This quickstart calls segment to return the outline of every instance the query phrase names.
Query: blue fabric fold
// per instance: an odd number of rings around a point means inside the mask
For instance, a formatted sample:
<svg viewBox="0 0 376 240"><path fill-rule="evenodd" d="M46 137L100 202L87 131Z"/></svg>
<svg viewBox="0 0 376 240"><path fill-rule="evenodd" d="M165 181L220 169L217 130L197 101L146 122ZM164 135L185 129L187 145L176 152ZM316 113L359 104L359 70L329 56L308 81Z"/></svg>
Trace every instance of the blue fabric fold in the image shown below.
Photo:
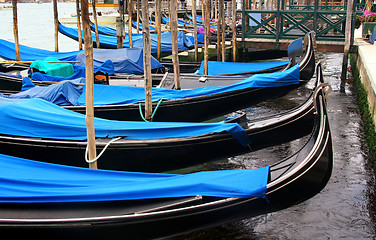
<svg viewBox="0 0 376 240"><path fill-rule="evenodd" d="M35 48L29 47L22 45L20 45L21 60L24 61L28 61L43 60L47 57L53 57L60 60L61 61L75 61L76 59L76 55L81 52L83 52L83 50L79 51L67 52L57 52L51 51ZM0 57L4 58L5 59L12 60L16 61L15 44L11 42L1 39L0 40Z"/></svg>
<svg viewBox="0 0 376 240"><path fill-rule="evenodd" d="M260 71L287 65L289 61L267 62L249 62L251 63L244 62L246 63L240 62L224 62L208 61L208 75L229 74L238 74L257 71ZM201 75L204 75L204 61L202 61L202 62L199 69L197 73Z"/></svg>
<svg viewBox="0 0 376 240"><path fill-rule="evenodd" d="M258 169L232 170L210 171L182 175L176 174L143 173L97 170L58 165L33 161L0 154L0 203L29 203L110 201L166 198L198 196L229 197L243 198L264 197L267 190L266 186L269 172L269 166Z"/></svg>
<svg viewBox="0 0 376 240"><path fill-rule="evenodd" d="M8 135L19 136L57 139L76 140L86 140L87 136L86 129L85 115L65 109L39 98L26 99L22 101L14 102L9 102L6 97L3 102L0 96L0 133ZM205 134L222 132L227 131L241 144L245 146L251 143L245 131L236 123L176 123L123 121L119 121L95 118L94 122L95 126L95 137L108 138L121 137L129 139L154 139L184 137L191 137ZM59 96L60 101L72 101L68 98ZM74 83L69 82L65 82L66 86ZM75 92L69 92L75 98Z"/></svg>
<svg viewBox="0 0 376 240"><path fill-rule="evenodd" d="M100 66L107 60L111 60L113 64L113 73L122 74L144 74L143 52L143 48L124 48L122 49L94 49L93 55L93 59L94 67ZM164 66L158 62L152 55L151 57L151 69L159 68ZM77 65L85 66L85 57L84 53L77 54L77 61L81 61Z"/></svg>
<svg viewBox="0 0 376 240"><path fill-rule="evenodd" d="M299 84L300 74L300 70L298 65L297 65L283 72L278 72L261 74L257 74L231 85L218 87L207 87L185 90L180 90L157 88L152 88L152 101L156 102L162 99L167 100L188 98L222 93L253 87L280 87L295 84ZM129 104L141 102L145 102L145 93L144 88L140 87L114 86L96 85L94 87L94 105ZM85 89L83 93L76 101L75 105L79 106L83 106L86 104Z"/></svg>
<svg viewBox="0 0 376 240"><path fill-rule="evenodd" d="M117 36L111 36L99 34L99 39L101 48L117 49ZM161 52L172 51L172 43L171 32L163 32L161 35ZM192 42L188 38L181 30L178 34L178 50L187 50L193 46ZM78 40L78 32L77 28L72 28L59 24L59 32L73 39ZM143 48L142 34L132 34L133 48ZM158 38L158 34L150 34L151 42L151 53L157 53ZM123 48L129 48L129 37L126 33L123 42ZM93 43L95 46L96 42L96 38L95 33L92 33ZM81 33L83 37L83 30Z"/></svg>

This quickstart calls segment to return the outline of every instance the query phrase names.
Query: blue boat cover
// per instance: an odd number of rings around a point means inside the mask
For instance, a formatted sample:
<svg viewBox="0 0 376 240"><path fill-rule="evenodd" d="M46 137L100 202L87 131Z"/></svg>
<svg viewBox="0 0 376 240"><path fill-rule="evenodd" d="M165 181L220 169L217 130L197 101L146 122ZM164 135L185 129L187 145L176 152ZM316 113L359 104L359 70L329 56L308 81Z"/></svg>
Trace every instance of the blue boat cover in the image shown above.
<svg viewBox="0 0 376 240"><path fill-rule="evenodd" d="M114 36L118 35L116 33L116 29L111 28L106 26L99 26L98 24L98 33L106 35L110 35ZM91 27L91 29L94 33L95 31L95 24L92 24Z"/></svg>
<svg viewBox="0 0 376 240"><path fill-rule="evenodd" d="M47 75L52 76L65 77L69 77L73 75L74 73L74 68L72 64L63 62L64 63L58 63L59 60L53 57L48 57L43 60L44 61L41 60L33 61L30 66L30 69L36 69L41 72L43 72ZM56 61L56 63L50 63L46 61Z"/></svg>
<svg viewBox="0 0 376 240"><path fill-rule="evenodd" d="M29 47L23 45L19 45L20 48L21 58L22 61L28 61L43 60L48 57L53 57L60 60L61 61L75 61L76 59L76 55L81 52L83 52L83 50L79 51L67 52L57 52L40 49ZM16 60L15 45L14 43L1 39L0 40L0 57L1 57L8 60Z"/></svg>
<svg viewBox="0 0 376 240"><path fill-rule="evenodd" d="M135 28L137 28L137 23L135 22L132 23L133 28L137 29ZM149 26L150 30L151 31L155 31L155 27L151 26ZM143 24L141 23L139 23L139 30L143 30L142 29ZM149 20L149 24L153 24L154 26L154 23L150 21Z"/></svg>
<svg viewBox="0 0 376 240"><path fill-rule="evenodd" d="M6 135L43 138L73 140L87 140L86 130L85 115L62 108L54 104L38 98L26 99L22 101L10 102L6 98L4 102L0 96L0 133ZM217 133L225 131L229 132L243 147L251 143L245 131L236 123L171 123L124 121L117 121L98 118L95 118L94 122L95 126L95 137L106 138L122 137L128 139L154 139L197 136L202 134Z"/></svg>
<svg viewBox="0 0 376 240"><path fill-rule="evenodd" d="M183 197L198 196L249 198L258 197L262 198L266 195L269 166L257 169L206 171L182 175L178 174L145 173L98 170L45 163L0 154L0 203L32 203L112 201Z"/></svg>
<svg viewBox="0 0 376 240"><path fill-rule="evenodd" d="M84 64L83 66L79 65L73 65L74 71L73 75L72 75L68 77L50 76L49 75L38 72L33 73L32 75L32 79L38 81L42 81L59 82L67 80L73 80L79 78L84 78L86 75L86 70ZM94 59L92 60L95 62L94 67L94 73L100 72L110 74L108 75L112 75L115 73L114 69L114 65L112 61L111 60L107 60L102 63ZM84 53L81 54L84 55Z"/></svg>
<svg viewBox="0 0 376 240"><path fill-rule="evenodd" d="M113 61L114 73L121 74L144 74L143 52L143 48L124 48L122 49L115 49L117 50L109 49L94 49L93 56L94 67L100 66L107 60ZM151 68L154 69L159 68L164 66L158 62L152 55L151 57ZM85 66L85 56L83 52L78 54L76 60L81 62L77 65Z"/></svg>
<svg viewBox="0 0 376 240"><path fill-rule="evenodd" d="M260 71L287 65L289 61L267 62L226 62L208 61L208 75L231 74L238 74L256 71ZM202 62L199 69L197 73L201 75L204 75L204 61L202 61Z"/></svg>
<svg viewBox="0 0 376 240"><path fill-rule="evenodd" d="M70 105L74 105L79 96L82 94L84 86L80 85L77 85L77 83L85 83L85 78L80 78L73 80L67 81L63 81L58 84L52 84L48 86L35 86L29 78L25 77L23 80L23 91L15 94L7 95L0 94L0 97L11 99L23 99L38 98L43 99L49 102L62 106Z"/></svg>
<svg viewBox="0 0 376 240"><path fill-rule="evenodd" d="M111 36L100 34L99 39L101 48L108 48L117 49L117 36ZM172 43L171 32L163 32L161 35L161 52L172 51ZM183 32L178 32L178 50L186 50L192 47L192 43ZM72 28L59 24L59 32L73 39L78 40L78 32L77 28ZM133 48L143 48L142 34L132 34ZM151 34L151 53L157 53L158 35L156 34ZM125 38L123 40L123 48L129 48L129 38L128 34L125 34ZM96 45L96 40L95 33L92 33L93 44ZM83 31L81 31L82 35L83 37Z"/></svg>
<svg viewBox="0 0 376 240"><path fill-rule="evenodd" d="M197 36L198 43L204 43L204 34L200 33L198 33ZM193 44L194 42L194 36L188 36L188 37Z"/></svg>
<svg viewBox="0 0 376 240"><path fill-rule="evenodd" d="M161 99L166 100L178 99L195 97L222 93L232 91L253 87L278 87L295 84L299 84L300 74L299 65L295 65L295 66L285 71L279 72L260 74L256 74L239 82L227 86L215 87L206 87L184 90L180 90L157 88L152 88L152 101L156 102ZM145 101L145 93L143 87L137 87L102 85L95 84L94 87L94 105L127 104L137 103ZM86 105L85 89L83 93L78 99L75 105L82 106Z"/></svg>

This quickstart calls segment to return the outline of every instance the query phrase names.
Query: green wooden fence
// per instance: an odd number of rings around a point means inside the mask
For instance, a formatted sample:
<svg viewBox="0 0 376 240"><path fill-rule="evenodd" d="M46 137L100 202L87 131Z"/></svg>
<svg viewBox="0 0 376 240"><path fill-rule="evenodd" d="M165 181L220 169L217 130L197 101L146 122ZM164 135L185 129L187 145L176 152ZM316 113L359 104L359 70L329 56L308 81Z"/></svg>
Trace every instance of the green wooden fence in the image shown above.
<svg viewBox="0 0 376 240"><path fill-rule="evenodd" d="M302 36L311 31L315 31L317 40L326 41L344 41L345 39L346 5L319 5L317 0L310 2L308 0L306 5L292 5L291 3L285 6L285 0L277 0L277 7L273 10L252 10L242 9L242 22L247 22L242 27L243 38L257 38L276 39L276 44L278 48L280 38L281 39L295 39ZM361 5L354 5L354 13L353 17L354 23L356 14L361 14Z"/></svg>

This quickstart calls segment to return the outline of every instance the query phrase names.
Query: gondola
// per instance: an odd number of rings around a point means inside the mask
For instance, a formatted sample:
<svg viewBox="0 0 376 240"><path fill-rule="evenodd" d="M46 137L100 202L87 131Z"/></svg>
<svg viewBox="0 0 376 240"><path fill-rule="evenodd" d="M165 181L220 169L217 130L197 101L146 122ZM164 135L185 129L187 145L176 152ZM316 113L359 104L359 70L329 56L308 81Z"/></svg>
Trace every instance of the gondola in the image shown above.
<svg viewBox="0 0 376 240"><path fill-rule="evenodd" d="M183 89L194 88L205 86L219 86L228 85L242 80L252 74L265 73L285 70L293 66L292 59L300 55L302 50L300 45L301 39L297 39L289 45L289 51L290 63L286 65L281 65L269 68L264 68L241 73L239 72L240 75L223 75L204 76L197 74L191 74L181 73L180 76L181 85ZM20 91L22 86L22 76L12 73L28 69L30 64L18 63L0 64L0 90L3 92L14 93ZM73 61L82 59L77 59L78 55L82 55L82 51L62 53L58 53L24 46L20 46L21 50L22 59L30 61L38 60L42 60L51 55L57 59ZM301 67L301 80L308 80L312 77L314 70L314 53L311 33L306 35L308 40L306 51L304 55L301 59L299 63ZM107 82L111 85L120 85L135 86L139 87L144 86L144 76L136 75L123 74L115 68L115 75L109 76ZM153 86L164 88L174 88L173 74L169 73L164 74L160 74L160 65L154 64L156 68L153 74ZM4 40L0 40L0 47L2 50L0 56L7 59L14 60L14 44ZM51 76L47 81L40 81L44 79L39 78L38 81L33 81L34 84L44 86L52 84L56 82ZM100 54L99 62L103 63L105 58L102 52L115 50L105 50L94 50L95 56ZM299 43L297 47L293 47L295 41ZM117 63L113 63L120 66L121 62ZM110 52L111 55L117 54ZM199 68L199 65L193 68ZM123 49L122 52L128 49ZM152 59L152 62L157 60ZM189 68L192 69L192 64Z"/></svg>
<svg viewBox="0 0 376 240"><path fill-rule="evenodd" d="M310 133L313 126L312 121L314 113L313 102L313 93L309 98L300 106L283 113L257 119L250 121L246 121L241 118L233 118L227 121L239 123L244 130L250 141L245 144L240 144L230 133L225 131L208 133L186 137L163 137L158 139L150 138L133 139L126 135L117 135L113 137L103 137L97 136L97 143L98 151L105 149L102 157L98 161L98 165L102 169L157 172L186 167L226 157L237 155L297 139ZM69 140L69 134L53 138L49 135L37 135L33 131L33 135L12 135L3 129L0 136L1 153L36 160L83 167L88 165L84 159L86 144L86 140ZM11 121L22 117L10 115L10 110L2 113L9 115L11 119L0 117L1 124L11 125L15 128L24 129L22 125ZM43 128L47 128L41 120L34 120L31 125ZM54 130L55 125L48 128L50 132L58 132L66 125L58 125ZM57 111L53 108L53 112L57 113L61 112L62 119L66 110L56 107ZM34 115L29 108L23 108L28 113L27 118ZM39 107L45 110L49 106ZM73 127L78 129L78 125ZM81 121L84 122L84 116Z"/></svg>
<svg viewBox="0 0 376 240"><path fill-rule="evenodd" d="M117 40L116 36L112 36L99 34L100 48L111 49L117 49ZM178 47L179 51L190 50L193 46L192 42L188 39L184 32L179 31L177 35L178 43ZM161 34L162 41L161 44L161 52L172 52L172 47L171 32L165 32ZM60 23L59 26L59 32L68 37L74 40L78 41L78 28L71 28L64 25ZM143 48L142 34L133 34L132 39L134 49L135 48ZM156 54L157 50L157 42L158 35L154 34L151 34L151 52ZM123 47L128 48L129 46L129 37L125 32L125 37L123 40ZM93 46L96 46L96 37L94 33L92 33L93 42Z"/></svg>
<svg viewBox="0 0 376 240"><path fill-rule="evenodd" d="M220 171L198 173L198 176L210 177L219 174L219 178L213 178L209 181L199 180L195 182L200 190L208 186L210 193L181 185L167 196L156 179L160 177L183 177L179 175L144 175L137 172L138 177L151 177L158 189L153 191L159 198L151 196L140 198L132 194L116 195L116 187L122 185L122 191L132 191L133 184L123 184L122 177L130 173L114 172L47 165L1 155L2 161L7 166L1 169L3 178L10 176L9 182L1 181L12 186L26 186L24 195L12 190L0 195L0 228L2 233L16 237L29 235L34 237L55 238L82 237L100 239L111 237L126 237L132 239L152 239L177 235L226 223L278 211L306 200L319 193L325 186L330 178L333 164L332 144L324 93L320 90L315 92L316 111L313 131L307 143L292 156L261 170L261 174L256 177L253 172L254 179L240 180L249 170L229 170L231 174L223 176L226 172ZM115 197L107 196L87 195L85 186L90 186L97 191L114 189ZM35 181L30 182L29 174L34 181L36 171L41 174L35 178L42 178L41 182ZM81 179L77 184L74 178L64 173L74 173ZM221 182L226 185L223 189L226 193L213 191L222 188ZM36 166L37 170L28 171L22 169ZM239 190L245 182L246 189ZM27 186L38 190L32 192ZM252 186L255 181L259 187ZM180 194L190 190L194 192ZM143 183L143 188L150 186ZM189 178L193 175L182 175ZM17 176L17 182L12 173ZM64 192L59 194L59 189Z"/></svg>
<svg viewBox="0 0 376 240"><path fill-rule="evenodd" d="M303 50L299 45L301 45L301 39L297 39L289 45L288 56L289 54L290 61L287 65L283 65L276 67L265 69L258 71L253 70L249 72L236 73L230 74L226 74L204 75L188 73L180 73L181 89L188 89L200 87L205 86L223 86L232 84L238 82L242 80L247 76L254 74L265 73L279 71L284 71L290 68L294 65L295 58L301 54L298 52ZM311 79L314 73L315 65L315 59L313 39L313 32L311 32L306 35L307 40L307 44L304 55L299 62L301 68L300 75L300 80L307 80ZM175 87L174 78L174 74L167 72L162 79L158 87L163 88L168 88L172 89ZM201 64L200 71L203 65L203 64ZM225 63L217 63L220 64L227 64ZM213 62L212 65L217 64Z"/></svg>

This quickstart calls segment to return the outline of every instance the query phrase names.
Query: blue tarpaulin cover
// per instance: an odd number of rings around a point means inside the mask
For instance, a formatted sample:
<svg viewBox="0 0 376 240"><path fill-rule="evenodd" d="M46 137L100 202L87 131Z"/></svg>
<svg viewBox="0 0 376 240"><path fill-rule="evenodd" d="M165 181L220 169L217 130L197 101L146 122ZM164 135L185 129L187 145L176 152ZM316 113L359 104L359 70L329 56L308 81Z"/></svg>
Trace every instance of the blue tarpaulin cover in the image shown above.
<svg viewBox="0 0 376 240"><path fill-rule="evenodd" d="M106 35L110 35L114 36L118 35L116 33L116 29L111 28L106 26L99 26L98 24L98 33ZM94 33L95 31L95 24L92 24L91 27L91 29Z"/></svg>
<svg viewBox="0 0 376 240"><path fill-rule="evenodd" d="M10 102L6 98L4 102L0 96L0 133L5 135L32 137L71 140L86 140L87 136L86 130L85 115L62 108L54 104L38 98L26 99L22 101ZM236 123L170 123L126 121L119 121L95 118L94 122L95 128L95 136L103 138L123 137L127 139L153 139L195 136L205 134L227 131L240 143L245 146L251 143L245 131Z"/></svg>
<svg viewBox="0 0 376 240"><path fill-rule="evenodd" d="M130 200L196 196L231 197L242 198L265 197L269 166L258 169L226 170L200 172L182 175L178 174L143 173L87 169L39 162L0 154L0 202L7 203L80 202Z"/></svg>
<svg viewBox="0 0 376 240"><path fill-rule="evenodd" d="M43 60L48 57L53 57L60 60L61 61L75 61L76 59L76 55L81 52L83 52L84 51L62 52L57 52L51 51L35 48L29 47L22 45L20 45L21 60L24 61L28 61ZM16 60L15 45L14 43L1 39L0 40L0 57L10 60Z"/></svg>
<svg viewBox="0 0 376 240"><path fill-rule="evenodd" d="M109 49L94 49L93 53L93 57L94 67L100 66L107 60L112 60L114 67L114 73L123 74L140 74L144 73L143 56L143 48L124 48L122 49L115 49L117 50ZM152 55L151 57L151 69L159 68L164 66L158 62ZM77 54L77 61L80 61L79 65L85 66L85 57L84 53Z"/></svg>
<svg viewBox="0 0 376 240"><path fill-rule="evenodd" d="M38 72L33 73L32 75L32 79L38 81L42 81L59 82L67 80L73 80L78 78L82 78L86 76L86 70L84 64L83 66L79 65L73 65L74 71L73 75L69 77L49 76L49 75ZM97 63L95 65L94 63L94 73L100 72L105 73L109 75L113 75L115 73L114 70L114 64L111 60L107 60L102 63L98 62L94 59L92 60Z"/></svg>
<svg viewBox="0 0 376 240"><path fill-rule="evenodd" d="M167 100L187 98L222 93L252 87L277 87L295 84L299 84L300 74L299 65L295 65L295 66L285 71L279 72L260 74L256 74L232 85L217 87L207 87L185 90L180 90L157 88L152 88L152 101L158 101L161 99ZM100 85L94 85L94 105L126 104L136 103L145 101L145 95L144 88L140 87L114 86ZM86 105L85 89L83 93L78 99L75 105L82 106Z"/></svg>
<svg viewBox="0 0 376 240"><path fill-rule="evenodd" d="M73 75L74 73L74 68L72 64L63 62L64 63L50 63L46 61L53 61L58 62L59 60L53 57L48 57L43 60L38 60L31 63L30 68L32 69L36 69L41 72L43 72L47 75L52 76L65 77L69 77Z"/></svg>
<svg viewBox="0 0 376 240"><path fill-rule="evenodd" d="M70 105L74 105L79 96L82 94L84 86L75 84L78 83L85 83L85 78L80 78L73 80L67 81L63 81L58 84L52 84L48 86L36 86L32 83L30 79L26 77L23 80L23 91L15 94L10 95L6 95L0 94L0 97L11 99L21 99L40 98L50 102L61 106Z"/></svg>
<svg viewBox="0 0 376 240"><path fill-rule="evenodd" d="M250 62L246 63L240 62L226 62L208 61L208 75L229 74L238 74L256 71L260 71L268 69L273 68L279 67L287 65L289 61L267 62ZM197 73L201 75L204 75L204 62L203 60Z"/></svg>
<svg viewBox="0 0 376 240"><path fill-rule="evenodd" d="M155 23L151 21L149 21L149 25L150 31L155 31L155 27L151 26L150 25L150 24L155 25ZM137 28L137 23L135 22L132 23L133 28L137 29L135 28ZM139 23L139 30L143 30L142 29L143 24L141 23Z"/></svg>
<svg viewBox="0 0 376 240"><path fill-rule="evenodd" d="M101 48L108 48L117 49L117 40L116 36L111 36L100 34L99 39ZM172 43L171 32L163 32L161 35L161 52L172 51ZM184 33L180 31L178 34L178 50L186 50L192 47L192 43ZM59 32L73 39L78 40L78 32L77 28L72 28L59 24ZM142 34L132 34L133 48L143 48ZM157 53L158 34L150 34L151 42L151 53ZM126 33L123 42L123 48L129 48L129 37ZM95 33L92 33L93 43L95 46L96 40ZM82 35L83 37L83 30Z"/></svg>

